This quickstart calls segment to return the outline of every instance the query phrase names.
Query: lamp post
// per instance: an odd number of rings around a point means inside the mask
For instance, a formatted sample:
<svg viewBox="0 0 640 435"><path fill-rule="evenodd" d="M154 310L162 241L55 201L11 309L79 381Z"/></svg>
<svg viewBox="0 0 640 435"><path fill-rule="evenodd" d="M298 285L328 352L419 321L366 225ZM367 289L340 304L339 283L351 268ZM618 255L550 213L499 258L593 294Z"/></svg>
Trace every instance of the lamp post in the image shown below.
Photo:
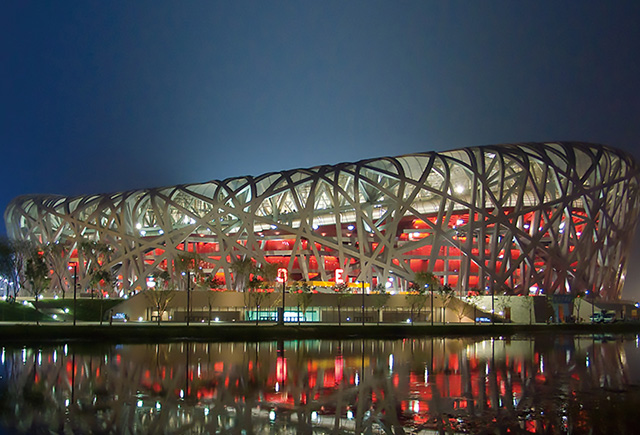
<svg viewBox="0 0 640 435"><path fill-rule="evenodd" d="M362 325L364 328L365 324L365 283L363 279L362 284Z"/></svg>
<svg viewBox="0 0 640 435"><path fill-rule="evenodd" d="M288 272L286 268L280 267L282 268L278 268L277 273L276 281L282 282L282 305L281 312L278 317L278 325L284 325L285 304L286 286L286 282L288 278Z"/></svg>
<svg viewBox="0 0 640 435"><path fill-rule="evenodd" d="M430 288L431 304L430 303L431 313L430 319L431 321L431 326L435 325L434 324L434 309L433 302L434 304L433 295L433 288ZM430 287L427 283L427 286L425 287Z"/></svg>
<svg viewBox="0 0 640 435"><path fill-rule="evenodd" d="M77 295L77 267L78 263L74 262L69 268L70 271L72 266L73 267L74 273L74 300L73 319L73 323L74 327L76 325L76 321Z"/></svg>
<svg viewBox="0 0 640 435"><path fill-rule="evenodd" d="M492 282L491 291L491 323L494 324L495 322L495 306L494 302L495 298L495 286Z"/></svg>
<svg viewBox="0 0 640 435"><path fill-rule="evenodd" d="M186 318L186 326L189 326L190 322L190 272L188 269L185 275L185 272L182 274L187 276L187 285L186 289L187 293L187 297Z"/></svg>
<svg viewBox="0 0 640 435"><path fill-rule="evenodd" d="M279 319L279 324L284 325L285 305L285 299L286 291L285 293L286 287L286 279L282 279L282 310L281 319Z"/></svg>
<svg viewBox="0 0 640 435"><path fill-rule="evenodd" d="M461 247L460 232L454 227L455 231L458 250L458 262L457 279L457 283L456 288L457 286L458 294L461 295L462 293L461 277L462 267L462 256Z"/></svg>

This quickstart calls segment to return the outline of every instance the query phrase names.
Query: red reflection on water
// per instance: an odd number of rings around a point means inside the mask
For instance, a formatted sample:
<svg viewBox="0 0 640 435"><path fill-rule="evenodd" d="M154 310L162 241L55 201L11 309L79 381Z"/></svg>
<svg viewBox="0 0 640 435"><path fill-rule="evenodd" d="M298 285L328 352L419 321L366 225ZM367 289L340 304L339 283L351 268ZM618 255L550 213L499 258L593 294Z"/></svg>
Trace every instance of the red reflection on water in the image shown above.
<svg viewBox="0 0 640 435"><path fill-rule="evenodd" d="M286 381L287 377L287 359L283 357L277 357L276 368L276 378L278 382L283 383Z"/></svg>
<svg viewBox="0 0 640 435"><path fill-rule="evenodd" d="M343 357L340 355L335 358L334 363L334 376L335 384L337 385L341 383L343 378L344 362Z"/></svg>
<svg viewBox="0 0 640 435"><path fill-rule="evenodd" d="M303 405L322 412L347 424L369 412L376 419L396 418L401 426L437 430L435 421L454 431L473 433L473 428L464 429L451 415L464 419L483 418L482 427L499 427L504 416L514 417L513 410L529 406L524 396L538 394L536 407L517 428L529 432L555 430L561 426L547 417L551 412L536 415L535 410L551 407L552 398L538 393L561 382L568 395L566 401L573 404L582 399L583 386L597 385L601 372L618 353L619 343L596 344L586 340L581 348L562 347L558 354L546 350L534 353L533 346L513 340L509 344L485 340L444 340L433 341L406 340L401 344L381 346L344 342L327 352L298 350L297 345L288 344L275 351L275 346L261 345L260 349L245 345L243 351L233 350L232 345L224 345L216 354L203 346L187 359L176 357L178 351L166 347L152 357L141 349L122 348L122 365L115 364L120 355L97 367L94 360L84 355L74 355L76 375L74 383L64 378L75 370L71 357L65 357L58 365L37 366L26 380L45 385L51 380L64 379L54 388L75 388L75 397L90 404L96 395L87 391L99 385L101 395L115 386L114 379L126 379L117 394L130 388L142 403L138 407L147 409L162 401L162 413L176 402L185 407L199 405L213 411L212 403L222 397L227 404L243 412L242 406L257 406L260 410L277 409L278 420ZM576 410L570 423L574 428L588 427L590 415ZM608 383L617 388L626 382L624 375L609 374ZM23 356L17 353L18 364L10 367L23 368ZM387 363L391 354L397 355L391 369ZM61 378L47 374L46 370L61 372ZM542 374L540 361L544 361L546 373ZM503 417L496 419L494 413L502 413ZM166 380L167 370L173 380Z"/></svg>

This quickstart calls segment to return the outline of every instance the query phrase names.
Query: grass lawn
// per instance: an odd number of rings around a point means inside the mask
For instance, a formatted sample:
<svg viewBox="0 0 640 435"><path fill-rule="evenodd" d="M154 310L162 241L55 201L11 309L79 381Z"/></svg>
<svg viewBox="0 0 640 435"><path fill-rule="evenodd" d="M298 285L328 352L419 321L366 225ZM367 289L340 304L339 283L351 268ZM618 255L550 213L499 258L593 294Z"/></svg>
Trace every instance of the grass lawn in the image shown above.
<svg viewBox="0 0 640 435"><path fill-rule="evenodd" d="M73 299L65 298L67 299L43 299L37 302L29 301L24 305L21 301L11 303L4 301L0 301L0 321L28 322L45 321L49 322L53 320L53 315L56 315L58 321L69 321L73 319L73 312L74 304ZM76 319L82 321L99 321L102 314L106 313L114 306L122 301L119 299L77 299L77 306Z"/></svg>

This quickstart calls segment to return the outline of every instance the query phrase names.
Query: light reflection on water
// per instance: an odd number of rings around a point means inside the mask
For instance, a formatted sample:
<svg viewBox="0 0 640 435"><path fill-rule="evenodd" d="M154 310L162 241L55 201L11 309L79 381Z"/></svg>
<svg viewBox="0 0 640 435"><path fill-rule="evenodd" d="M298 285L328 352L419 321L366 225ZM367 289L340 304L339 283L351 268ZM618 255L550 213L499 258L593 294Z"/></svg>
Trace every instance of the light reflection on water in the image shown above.
<svg viewBox="0 0 640 435"><path fill-rule="evenodd" d="M391 341L357 340L330 341L320 340L250 343L179 343L144 345L91 346L71 343L53 346L0 348L0 427L13 432L98 433L453 433L618 433L633 433L636 427L635 413L640 403L640 338L636 336L540 336L532 337L491 338L483 337L410 339Z"/></svg>

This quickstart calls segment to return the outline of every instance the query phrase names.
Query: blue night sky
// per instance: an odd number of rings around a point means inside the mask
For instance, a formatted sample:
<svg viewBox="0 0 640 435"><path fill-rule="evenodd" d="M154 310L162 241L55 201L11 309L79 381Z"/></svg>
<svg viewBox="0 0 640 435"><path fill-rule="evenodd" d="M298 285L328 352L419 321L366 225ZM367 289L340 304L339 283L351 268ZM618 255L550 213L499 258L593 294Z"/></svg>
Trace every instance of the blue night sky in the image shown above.
<svg viewBox="0 0 640 435"><path fill-rule="evenodd" d="M221 2L205 1L4 1L0 7L0 148L4 162L0 175L0 210L16 195L31 193L88 194L203 181L382 156L509 142L573 140L603 143L640 155L640 2L636 1L520 1L254 1ZM640 297L640 252L637 248L624 297Z"/></svg>

